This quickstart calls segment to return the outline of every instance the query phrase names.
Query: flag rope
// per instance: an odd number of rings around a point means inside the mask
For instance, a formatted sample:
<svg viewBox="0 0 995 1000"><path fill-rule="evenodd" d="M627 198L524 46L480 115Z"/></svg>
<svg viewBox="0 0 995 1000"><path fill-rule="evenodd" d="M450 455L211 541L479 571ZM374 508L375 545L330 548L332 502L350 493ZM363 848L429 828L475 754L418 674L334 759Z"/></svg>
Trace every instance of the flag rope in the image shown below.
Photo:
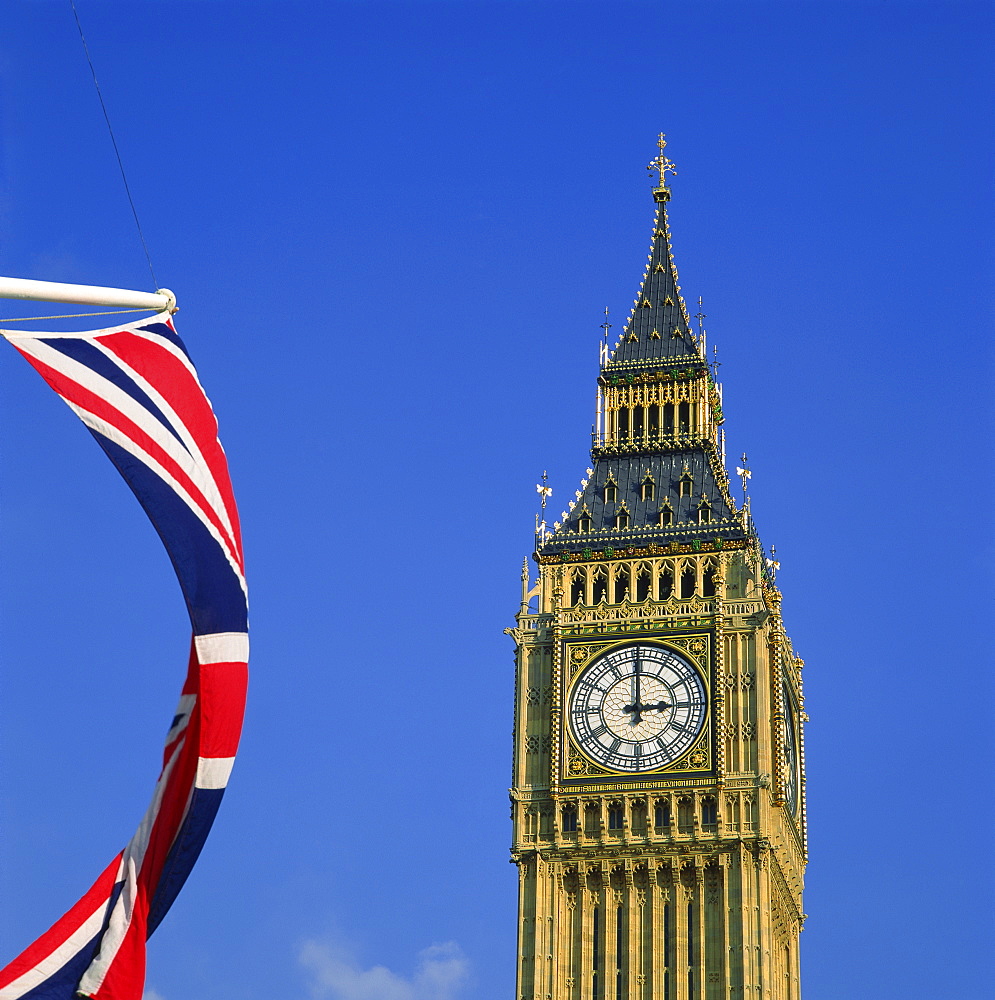
<svg viewBox="0 0 995 1000"><path fill-rule="evenodd" d="M127 179L121 155L113 131L108 113L97 78L76 7L75 0L70 0L71 6L94 83L98 98L109 133L122 178L123 183L150 271L154 289L159 287L154 270L149 250L147 245Z"/></svg>
<svg viewBox="0 0 995 1000"><path fill-rule="evenodd" d="M0 324L7 323L15 323L61 319L86 318L92 316L114 315L137 312L156 312L160 310L149 307L147 308L138 308L111 310L71 314L9 318L0 318Z"/></svg>

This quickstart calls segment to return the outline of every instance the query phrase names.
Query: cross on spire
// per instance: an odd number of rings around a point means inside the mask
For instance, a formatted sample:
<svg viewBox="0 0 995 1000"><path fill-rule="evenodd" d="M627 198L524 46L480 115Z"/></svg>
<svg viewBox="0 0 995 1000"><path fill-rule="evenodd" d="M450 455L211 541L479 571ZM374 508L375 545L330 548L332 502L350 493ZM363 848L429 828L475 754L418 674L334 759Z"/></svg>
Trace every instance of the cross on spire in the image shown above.
<svg viewBox="0 0 995 1000"><path fill-rule="evenodd" d="M661 132L658 139L659 154L648 164L647 169L650 173L657 171L659 175L659 187L666 187L666 177L667 171L677 176L677 170L675 164L664 154L664 150L667 144L665 138L665 134Z"/></svg>

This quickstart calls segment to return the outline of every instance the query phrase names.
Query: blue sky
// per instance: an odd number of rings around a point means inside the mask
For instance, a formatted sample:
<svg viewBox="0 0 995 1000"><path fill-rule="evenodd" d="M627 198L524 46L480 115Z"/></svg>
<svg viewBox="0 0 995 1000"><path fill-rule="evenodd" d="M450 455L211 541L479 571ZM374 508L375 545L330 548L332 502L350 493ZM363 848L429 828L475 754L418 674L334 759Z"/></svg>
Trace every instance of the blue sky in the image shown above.
<svg viewBox="0 0 995 1000"><path fill-rule="evenodd" d="M750 454L754 519L780 559L786 624L806 667L810 839L802 973L806 1000L988 995L991 939L991 566L992 10L984 3L106 2L77 1L159 280L179 294L178 324L216 405L242 511L252 592L253 675L243 749L218 822L193 877L150 945L149 1000L499 1000L514 991L515 877L507 861L513 660L509 638L522 557L530 551L537 477L548 468L557 512L587 467L598 335L605 305L620 325L636 290L653 219L646 165L662 129L678 168L670 219L685 298L703 297L710 343L719 346L730 456ZM186 660L187 626L177 587L152 529L87 433L11 350L0 359L0 949L11 956L71 904L130 834L144 808ZM150 279L68 3L9 1L0 42L0 273L147 289Z"/></svg>

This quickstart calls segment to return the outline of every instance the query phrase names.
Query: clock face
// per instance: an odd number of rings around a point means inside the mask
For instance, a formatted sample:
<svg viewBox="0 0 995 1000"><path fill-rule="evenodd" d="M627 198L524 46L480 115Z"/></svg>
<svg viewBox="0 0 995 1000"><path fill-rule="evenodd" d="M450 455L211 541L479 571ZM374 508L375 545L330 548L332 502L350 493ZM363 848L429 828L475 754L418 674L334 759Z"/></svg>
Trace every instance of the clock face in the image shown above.
<svg viewBox="0 0 995 1000"><path fill-rule="evenodd" d="M799 773L795 717L792 703L786 686L783 692L785 709L784 732L784 740L785 796L787 805L792 815L797 814L799 782Z"/></svg>
<svg viewBox="0 0 995 1000"><path fill-rule="evenodd" d="M707 697L703 681L695 668L685 659L671 650L656 645L629 645L609 652L587 667L574 685L569 701L570 726L576 742L590 759L609 769L627 772L637 772L658 769L674 761L693 745L703 728L706 718Z"/></svg>

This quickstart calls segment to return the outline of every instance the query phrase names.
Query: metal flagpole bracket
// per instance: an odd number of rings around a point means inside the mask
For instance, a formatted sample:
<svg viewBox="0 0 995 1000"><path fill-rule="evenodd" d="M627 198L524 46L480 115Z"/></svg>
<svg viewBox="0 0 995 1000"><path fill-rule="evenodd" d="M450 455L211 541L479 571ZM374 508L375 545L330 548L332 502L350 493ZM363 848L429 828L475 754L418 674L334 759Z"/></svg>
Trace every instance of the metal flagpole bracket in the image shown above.
<svg viewBox="0 0 995 1000"><path fill-rule="evenodd" d="M0 277L0 297L13 299L111 307L131 308L141 310L167 311L172 314L177 311L175 294L170 289L160 289L153 293L105 287L62 283L5 277Z"/></svg>

